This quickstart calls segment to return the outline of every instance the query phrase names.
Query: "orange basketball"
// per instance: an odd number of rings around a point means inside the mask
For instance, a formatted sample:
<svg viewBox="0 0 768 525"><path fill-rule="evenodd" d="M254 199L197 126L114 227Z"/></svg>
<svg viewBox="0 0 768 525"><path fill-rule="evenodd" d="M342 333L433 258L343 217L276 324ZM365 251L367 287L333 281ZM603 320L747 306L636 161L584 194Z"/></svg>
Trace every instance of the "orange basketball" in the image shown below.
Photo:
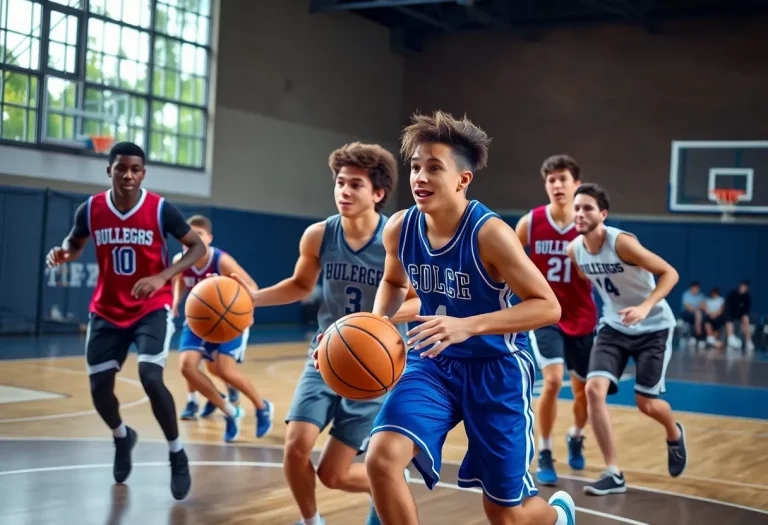
<svg viewBox="0 0 768 525"><path fill-rule="evenodd" d="M188 326L193 333L205 341L213 343L222 343L234 340L239 336L250 326L253 314L253 304L246 290L234 279L224 276L216 276L201 281L191 290L185 305L185 313Z"/></svg>
<svg viewBox="0 0 768 525"><path fill-rule="evenodd" d="M406 359L406 349L402 336L391 322L384 318L370 313L354 313L339 319L326 331L318 349L318 360L319 370L329 387L342 397L354 400L368 400L377 398L392 389L404 371Z"/></svg>

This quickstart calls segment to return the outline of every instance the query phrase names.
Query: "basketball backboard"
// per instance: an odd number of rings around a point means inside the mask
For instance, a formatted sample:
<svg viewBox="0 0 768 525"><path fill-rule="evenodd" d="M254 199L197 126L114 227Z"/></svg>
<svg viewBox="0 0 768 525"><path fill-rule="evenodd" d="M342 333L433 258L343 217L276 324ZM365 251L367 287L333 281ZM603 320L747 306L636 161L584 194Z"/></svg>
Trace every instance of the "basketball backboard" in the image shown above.
<svg viewBox="0 0 768 525"><path fill-rule="evenodd" d="M732 213L768 214L768 141L672 141L669 194L669 209L673 212L699 212L720 214L722 211L713 194L713 190L722 188L742 190L744 194L740 196Z"/></svg>

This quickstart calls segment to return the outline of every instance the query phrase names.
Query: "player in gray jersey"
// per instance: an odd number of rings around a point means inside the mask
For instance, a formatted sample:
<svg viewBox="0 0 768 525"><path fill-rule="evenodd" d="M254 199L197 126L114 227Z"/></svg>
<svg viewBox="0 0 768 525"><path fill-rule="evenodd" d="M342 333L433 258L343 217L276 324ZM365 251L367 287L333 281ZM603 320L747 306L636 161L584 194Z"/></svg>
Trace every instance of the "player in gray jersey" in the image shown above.
<svg viewBox="0 0 768 525"><path fill-rule="evenodd" d="M311 342L307 363L297 386L286 420L287 424L284 453L284 472L303 519L296 525L320 525L325 523L318 510L315 494L315 474L326 487L352 492L371 492L364 463L353 463L354 457L366 449L372 425L386 396L370 401L349 401L332 391L315 368L311 356L318 343L318 339L333 322L348 314L371 311L384 268L386 252L381 238L386 220L381 211L396 182L397 164L392 154L379 146L353 143L334 151L330 156L329 163L333 176L335 200L339 214L309 226L301 238L298 259L292 276L271 287L253 291L243 280L238 279L249 291L255 307L294 303L310 295L322 275L322 295L318 318L318 330ZM415 291L410 290L409 299L392 319L393 323L404 323L418 316L420 304ZM330 436L326 443L316 472L311 461L311 453L321 431L332 422ZM372 504L367 525L381 525ZM404 335L408 328L402 324L397 327Z"/></svg>
<svg viewBox="0 0 768 525"><path fill-rule="evenodd" d="M634 235L604 224L609 208L608 194L596 184L582 184L575 193L575 223L579 236L568 245L568 254L582 275L594 284L604 303L594 349L591 356L586 388L590 420L607 468L598 481L584 487L585 493L595 495L626 492L624 477L619 467L606 397L618 391L618 382L630 358L636 363L635 398L640 411L660 423L666 431L669 473L674 478L683 473L687 463L684 427L674 419L670 405L658 397L666 391L664 385L666 370L671 354L675 318L665 298L678 281L678 272L659 256L643 247Z"/></svg>

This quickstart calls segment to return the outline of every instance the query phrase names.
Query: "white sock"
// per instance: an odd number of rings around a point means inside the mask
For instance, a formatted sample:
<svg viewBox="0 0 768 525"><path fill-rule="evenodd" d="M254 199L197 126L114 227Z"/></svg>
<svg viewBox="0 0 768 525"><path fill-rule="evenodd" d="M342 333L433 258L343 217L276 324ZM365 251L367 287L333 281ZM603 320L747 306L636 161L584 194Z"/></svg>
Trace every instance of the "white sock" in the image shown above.
<svg viewBox="0 0 768 525"><path fill-rule="evenodd" d="M188 401L197 403L198 398L196 392L191 392L193 393L189 393L188 397Z"/></svg>
<svg viewBox="0 0 768 525"><path fill-rule="evenodd" d="M572 437L583 437L583 428L578 428L580 427L572 426L569 431L569 435Z"/></svg>
<svg viewBox="0 0 768 525"><path fill-rule="evenodd" d="M314 517L306 519L307 518L303 519L303 524L306 525L319 525L321 524L319 511L316 513Z"/></svg>
<svg viewBox="0 0 768 525"><path fill-rule="evenodd" d="M224 413L228 416L230 417L234 417L236 415L237 411L235 407L228 401L225 401Z"/></svg>
<svg viewBox="0 0 768 525"><path fill-rule="evenodd" d="M539 447L540 451L543 450L552 450L552 438L550 437L548 438L540 438L539 441Z"/></svg>
<svg viewBox="0 0 768 525"><path fill-rule="evenodd" d="M621 471L617 465L608 465L607 469L606 470L611 473L616 475L620 475L621 473Z"/></svg>
<svg viewBox="0 0 768 525"><path fill-rule="evenodd" d="M169 449L170 452L178 452L182 450L182 444L180 438L170 441L168 441Z"/></svg>
<svg viewBox="0 0 768 525"><path fill-rule="evenodd" d="M565 511L562 507L558 506L553 506L557 513L557 520L554 525L567 525L568 523L567 516Z"/></svg>
<svg viewBox="0 0 768 525"><path fill-rule="evenodd" d="M127 428L125 424L121 422L121 424L115 429L113 429L113 436L117 438L123 438L127 437Z"/></svg>

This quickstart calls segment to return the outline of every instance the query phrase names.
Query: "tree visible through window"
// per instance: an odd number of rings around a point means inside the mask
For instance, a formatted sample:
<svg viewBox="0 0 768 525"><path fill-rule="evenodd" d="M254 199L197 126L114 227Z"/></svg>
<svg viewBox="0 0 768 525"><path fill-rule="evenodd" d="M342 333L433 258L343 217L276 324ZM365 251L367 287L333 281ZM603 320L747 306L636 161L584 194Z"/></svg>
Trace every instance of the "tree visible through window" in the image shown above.
<svg viewBox="0 0 768 525"><path fill-rule="evenodd" d="M24 142L42 145L70 145L88 135L111 135L117 140L131 140L143 146L152 161L198 168L203 167L205 159L211 20L210 0L0 0L0 141Z"/></svg>

